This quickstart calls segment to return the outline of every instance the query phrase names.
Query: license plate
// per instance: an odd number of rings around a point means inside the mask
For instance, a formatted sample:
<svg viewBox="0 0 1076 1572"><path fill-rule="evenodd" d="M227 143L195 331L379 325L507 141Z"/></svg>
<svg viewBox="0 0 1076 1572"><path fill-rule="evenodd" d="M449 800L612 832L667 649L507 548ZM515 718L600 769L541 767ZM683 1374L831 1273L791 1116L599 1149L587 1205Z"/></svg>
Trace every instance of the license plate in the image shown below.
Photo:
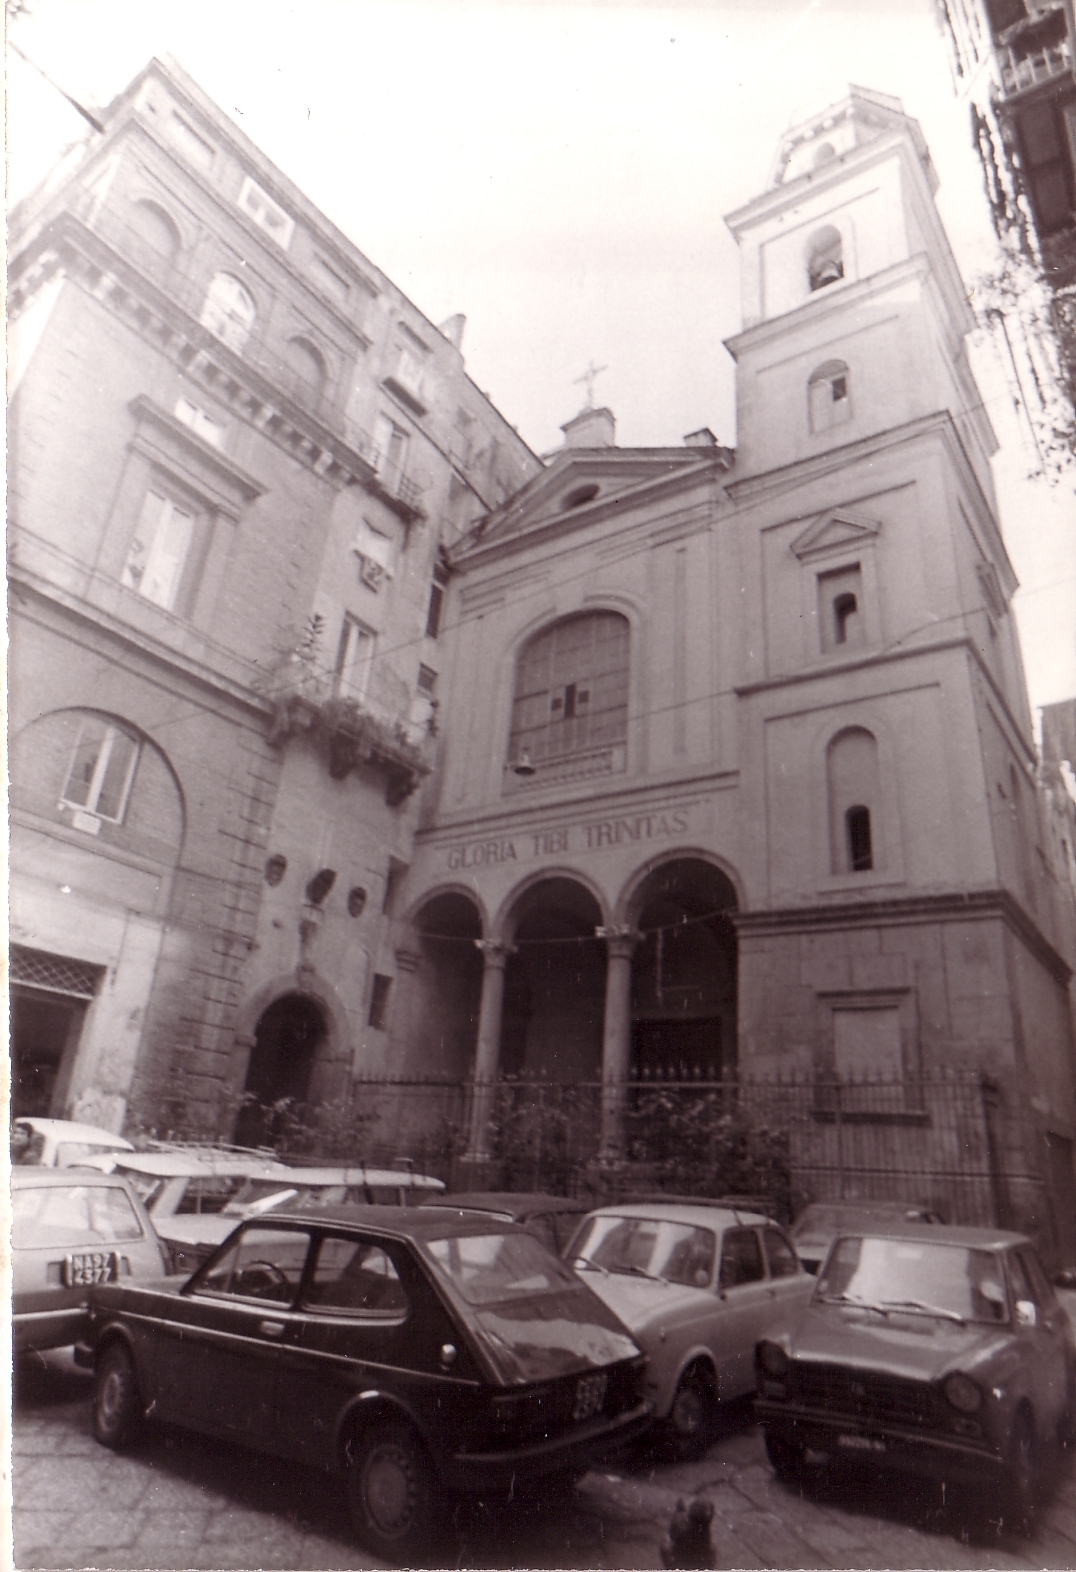
<svg viewBox="0 0 1076 1572"><path fill-rule="evenodd" d="M886 1448L884 1441L863 1436L844 1434L837 1438L839 1447L864 1452L885 1452Z"/></svg>
<svg viewBox="0 0 1076 1572"><path fill-rule="evenodd" d="M581 1377L577 1384L572 1418L576 1421L582 1421L594 1416L601 1411L605 1396L607 1383L607 1373L601 1372Z"/></svg>
<svg viewBox="0 0 1076 1572"><path fill-rule="evenodd" d="M63 1275L65 1286L72 1287L112 1282L118 1278L118 1261L115 1252L88 1252L69 1256L65 1259Z"/></svg>

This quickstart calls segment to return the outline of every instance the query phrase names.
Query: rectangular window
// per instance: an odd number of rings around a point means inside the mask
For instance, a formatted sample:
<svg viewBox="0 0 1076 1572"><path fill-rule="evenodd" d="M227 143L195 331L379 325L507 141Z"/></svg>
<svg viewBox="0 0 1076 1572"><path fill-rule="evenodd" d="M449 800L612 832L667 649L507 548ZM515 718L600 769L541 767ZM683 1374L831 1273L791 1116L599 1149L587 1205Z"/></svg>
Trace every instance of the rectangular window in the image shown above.
<svg viewBox="0 0 1076 1572"><path fill-rule="evenodd" d="M861 567L857 565L818 575L818 611L822 650L826 653L860 648L865 643L862 612L863 594Z"/></svg>
<svg viewBox="0 0 1076 1572"><path fill-rule="evenodd" d="M249 176L244 179L236 204L284 249L288 249L295 227L294 220L255 182Z"/></svg>
<svg viewBox="0 0 1076 1572"><path fill-rule="evenodd" d="M139 753L138 741L119 728L96 717L87 717L83 722L61 798L62 804L92 813L103 819L118 823L122 821L129 797Z"/></svg>
<svg viewBox="0 0 1076 1572"><path fill-rule="evenodd" d="M390 976L375 974L374 979L369 1014L369 1025L382 1031L387 1025L388 1005L392 982Z"/></svg>
<svg viewBox="0 0 1076 1572"><path fill-rule="evenodd" d="M121 582L152 602L166 609L174 608L184 568L191 545L194 523L194 513L160 492L151 489L144 500L138 523L121 576Z"/></svg>
<svg viewBox="0 0 1076 1572"><path fill-rule="evenodd" d="M408 435L387 416L381 414L376 417L373 436L375 469L387 488L394 493L403 474L407 453Z"/></svg>
<svg viewBox="0 0 1076 1572"><path fill-rule="evenodd" d="M439 635L445 590L449 577L447 568L443 564L439 563L434 566L425 633L427 637L436 639Z"/></svg>
<svg viewBox="0 0 1076 1572"><path fill-rule="evenodd" d="M418 674L417 685L418 691L428 695L434 693L437 677L437 673L431 668L425 665L420 665Z"/></svg>
<svg viewBox="0 0 1076 1572"><path fill-rule="evenodd" d="M373 656L375 637L372 631L350 616L345 616L342 626L334 674L334 694L340 697L361 698L364 694L368 683Z"/></svg>

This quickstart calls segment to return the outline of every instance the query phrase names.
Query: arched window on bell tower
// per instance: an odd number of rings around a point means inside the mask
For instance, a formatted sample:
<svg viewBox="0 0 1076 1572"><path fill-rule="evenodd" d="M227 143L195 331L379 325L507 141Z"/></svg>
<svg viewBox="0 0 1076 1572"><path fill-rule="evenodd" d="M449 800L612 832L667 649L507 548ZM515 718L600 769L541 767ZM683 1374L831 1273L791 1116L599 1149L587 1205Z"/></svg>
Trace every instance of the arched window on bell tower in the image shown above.
<svg viewBox="0 0 1076 1572"><path fill-rule="evenodd" d="M812 433L822 432L851 420L851 375L848 365L840 360L830 360L817 367L808 380L808 403L809 427Z"/></svg>
<svg viewBox="0 0 1076 1572"><path fill-rule="evenodd" d="M807 266L809 287L812 293L844 278L843 242L840 232L834 225L828 225L813 233L808 243L808 255Z"/></svg>
<svg viewBox="0 0 1076 1572"><path fill-rule="evenodd" d="M849 727L838 733L829 743L826 758L827 790L830 826L831 870L834 874L864 873L878 865L877 814L880 792L877 742L873 734L863 727Z"/></svg>

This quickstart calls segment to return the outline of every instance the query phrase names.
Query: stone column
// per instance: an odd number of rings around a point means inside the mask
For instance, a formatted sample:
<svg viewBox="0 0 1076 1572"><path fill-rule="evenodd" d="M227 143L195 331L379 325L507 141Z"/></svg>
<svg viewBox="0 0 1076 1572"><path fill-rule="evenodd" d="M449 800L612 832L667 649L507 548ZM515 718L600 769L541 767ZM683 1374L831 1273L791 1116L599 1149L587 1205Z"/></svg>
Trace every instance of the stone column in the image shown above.
<svg viewBox="0 0 1076 1572"><path fill-rule="evenodd" d="M484 965L474 1071L474 1084L470 1128L469 1147L465 1161L478 1162L488 1159L488 1120L492 1105L493 1087L498 1078L503 1005L505 970L508 959L515 951L515 946L497 940L474 940L482 954Z"/></svg>
<svg viewBox="0 0 1076 1572"><path fill-rule="evenodd" d="M622 1145L622 1118L626 1083L629 1075L631 1043L631 963L633 952L642 935L631 926L623 925L596 928L596 934L607 942L607 971L603 1030L601 1156L603 1160L614 1160L620 1153Z"/></svg>

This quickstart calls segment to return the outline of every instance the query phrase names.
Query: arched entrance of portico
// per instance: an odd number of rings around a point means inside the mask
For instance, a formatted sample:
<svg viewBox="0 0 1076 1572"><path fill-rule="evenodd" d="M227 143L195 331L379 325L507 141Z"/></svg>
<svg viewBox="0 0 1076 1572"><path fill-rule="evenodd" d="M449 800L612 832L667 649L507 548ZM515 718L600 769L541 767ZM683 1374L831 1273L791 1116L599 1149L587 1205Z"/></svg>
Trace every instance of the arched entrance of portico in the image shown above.
<svg viewBox="0 0 1076 1572"><path fill-rule="evenodd" d="M454 889L432 895L411 916L411 926L421 960L410 981L411 996L406 1037L409 1073L464 1080L473 1076L483 976L483 956L478 944L483 932L482 916L472 897Z"/></svg>
<svg viewBox="0 0 1076 1572"><path fill-rule="evenodd" d="M628 907L632 926L641 936L632 955L630 1072L634 1076L662 1076L719 1079L734 1075L737 1061L737 951L732 915L738 906L735 888L723 871L701 857L684 857L665 862L648 872L633 892Z"/></svg>
<svg viewBox="0 0 1076 1572"><path fill-rule="evenodd" d="M328 1035L327 1020L319 1003L307 994L291 991L274 1000L258 1017L243 1090L246 1100L236 1119L235 1138L239 1144L255 1146L271 1143L279 1118L279 1105L285 1102L300 1114L308 1101L315 1060Z"/></svg>
<svg viewBox="0 0 1076 1572"><path fill-rule="evenodd" d="M592 1080L600 1076L606 949L596 933L604 918L598 900L585 885L567 876L544 878L522 892L503 926L512 947L506 961L499 1061L502 1075L537 1075L556 1081Z"/></svg>

